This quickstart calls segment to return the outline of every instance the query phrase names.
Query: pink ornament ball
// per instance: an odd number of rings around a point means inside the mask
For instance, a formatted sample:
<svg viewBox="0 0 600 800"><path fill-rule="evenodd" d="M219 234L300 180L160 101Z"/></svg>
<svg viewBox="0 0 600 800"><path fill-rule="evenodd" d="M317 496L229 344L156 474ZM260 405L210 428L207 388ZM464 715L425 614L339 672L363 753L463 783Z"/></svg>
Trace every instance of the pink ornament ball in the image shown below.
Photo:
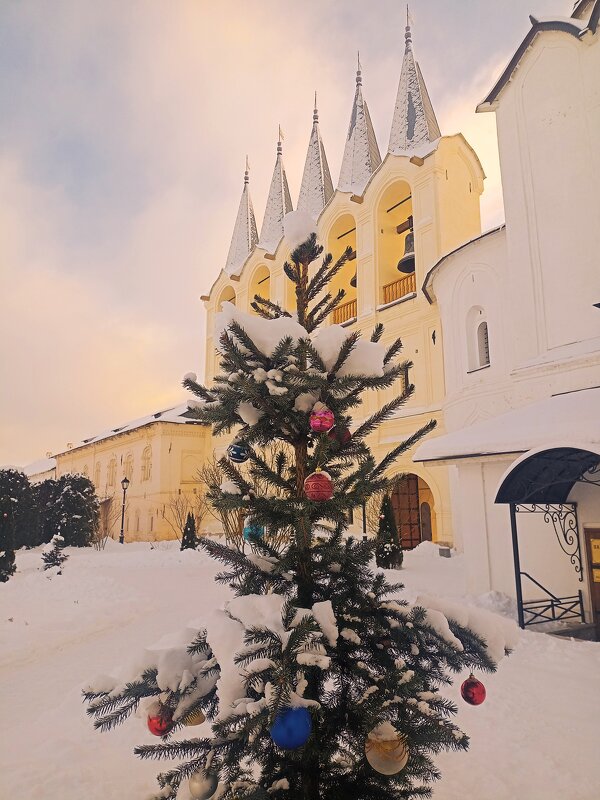
<svg viewBox="0 0 600 800"><path fill-rule="evenodd" d="M320 433L328 432L335 425L335 417L332 411L328 407L324 407L317 410L312 410L309 421L310 427L313 432Z"/></svg>

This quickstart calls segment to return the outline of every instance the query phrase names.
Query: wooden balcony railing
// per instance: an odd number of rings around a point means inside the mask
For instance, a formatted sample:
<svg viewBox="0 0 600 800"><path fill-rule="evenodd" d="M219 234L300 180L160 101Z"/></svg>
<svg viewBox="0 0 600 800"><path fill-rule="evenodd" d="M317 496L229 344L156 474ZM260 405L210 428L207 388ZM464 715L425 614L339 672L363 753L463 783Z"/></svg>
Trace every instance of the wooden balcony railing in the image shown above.
<svg viewBox="0 0 600 800"><path fill-rule="evenodd" d="M332 319L334 324L341 324L357 316L357 300L355 299L338 306L332 313Z"/></svg>
<svg viewBox="0 0 600 800"><path fill-rule="evenodd" d="M383 304L390 303L412 293L416 293L416 283L415 274L414 272L388 284L383 287Z"/></svg>

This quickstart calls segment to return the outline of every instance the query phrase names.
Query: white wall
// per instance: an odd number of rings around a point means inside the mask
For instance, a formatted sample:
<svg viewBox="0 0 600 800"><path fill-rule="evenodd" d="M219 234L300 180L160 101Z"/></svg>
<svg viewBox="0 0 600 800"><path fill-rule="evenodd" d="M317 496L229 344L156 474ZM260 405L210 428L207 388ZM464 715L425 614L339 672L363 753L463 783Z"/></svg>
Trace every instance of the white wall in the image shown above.
<svg viewBox="0 0 600 800"><path fill-rule="evenodd" d="M600 313L593 306L600 296L598 257L600 250L600 157L598 151L600 136L600 32L587 44L565 33L544 32L536 38L501 94L496 113L508 241L508 287L513 305L513 360L516 366L563 345L577 350L577 343L600 336Z"/></svg>

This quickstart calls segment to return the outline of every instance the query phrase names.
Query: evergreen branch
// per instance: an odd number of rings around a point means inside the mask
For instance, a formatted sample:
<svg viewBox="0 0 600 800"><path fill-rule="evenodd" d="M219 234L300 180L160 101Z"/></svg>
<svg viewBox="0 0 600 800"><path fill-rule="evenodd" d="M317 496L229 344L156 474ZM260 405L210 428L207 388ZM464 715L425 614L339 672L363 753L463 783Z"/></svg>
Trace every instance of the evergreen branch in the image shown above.
<svg viewBox="0 0 600 800"><path fill-rule="evenodd" d="M334 376L346 361L355 347L360 337L360 332L356 331L346 338L341 348L338 356L333 366L329 371L329 376Z"/></svg>
<svg viewBox="0 0 600 800"><path fill-rule="evenodd" d="M379 341L384 331L384 327L382 323L377 323L372 333L370 341L375 343Z"/></svg>
<svg viewBox="0 0 600 800"><path fill-rule="evenodd" d="M372 474L373 477L383 474L387 469L400 455L408 450L429 432L434 429L437 423L436 420L432 420L422 427L411 436L387 454L375 469Z"/></svg>
<svg viewBox="0 0 600 800"><path fill-rule="evenodd" d="M402 351L402 342L400 338L397 338L388 349L384 357L384 365L388 364L392 358L393 358Z"/></svg>

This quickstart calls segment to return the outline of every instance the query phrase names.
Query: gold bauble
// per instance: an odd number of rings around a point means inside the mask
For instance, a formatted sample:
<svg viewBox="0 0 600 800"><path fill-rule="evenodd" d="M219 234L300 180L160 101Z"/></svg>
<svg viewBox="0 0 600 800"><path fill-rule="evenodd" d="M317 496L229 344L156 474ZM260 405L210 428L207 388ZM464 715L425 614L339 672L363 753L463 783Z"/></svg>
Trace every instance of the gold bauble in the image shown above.
<svg viewBox="0 0 600 800"><path fill-rule="evenodd" d="M371 767L381 774L386 775L392 775L401 771L406 765L408 761L409 753L406 741L402 735L398 734L394 739L386 740L379 740L374 738L368 737L365 746L365 751L367 760Z"/></svg>
<svg viewBox="0 0 600 800"><path fill-rule="evenodd" d="M202 724L206 718L202 710L198 709L198 710L193 712L183 720L183 725L188 726L193 726Z"/></svg>

